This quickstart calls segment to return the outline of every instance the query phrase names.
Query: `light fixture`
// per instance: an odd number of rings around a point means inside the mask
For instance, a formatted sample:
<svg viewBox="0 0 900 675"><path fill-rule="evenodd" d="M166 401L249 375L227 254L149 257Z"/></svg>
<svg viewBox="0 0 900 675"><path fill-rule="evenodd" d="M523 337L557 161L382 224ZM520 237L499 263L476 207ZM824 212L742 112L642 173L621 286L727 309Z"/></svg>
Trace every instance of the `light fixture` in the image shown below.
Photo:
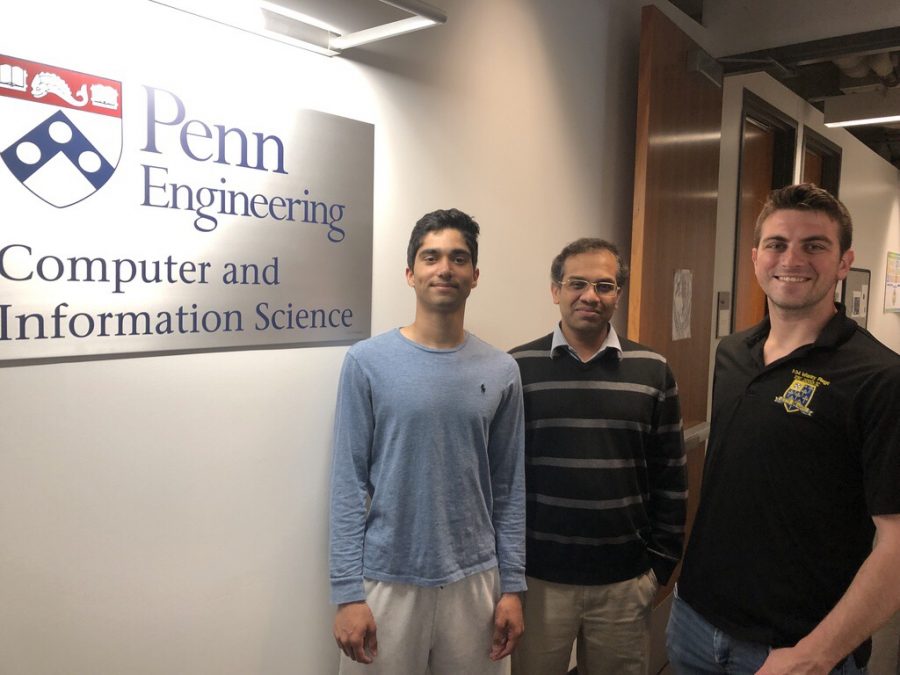
<svg viewBox="0 0 900 675"><path fill-rule="evenodd" d="M900 90L893 88L887 88L881 90L857 93L825 99L824 116L824 122L827 127L842 127L873 124L882 124L900 121Z"/></svg>
<svg viewBox="0 0 900 675"><path fill-rule="evenodd" d="M258 4L261 9L284 16L286 18L313 26L330 33L339 34L340 30L333 26L312 16L286 7L275 2L271 2L267 0L259 0Z"/></svg>
<svg viewBox="0 0 900 675"><path fill-rule="evenodd" d="M415 16L340 36L332 37L329 42L329 46L334 49L342 50L429 27L435 25L434 21L428 18L420 16Z"/></svg>
<svg viewBox="0 0 900 675"><path fill-rule="evenodd" d="M241 2L217 0L150 0L153 2L288 44L329 56L339 55L343 50L447 22L446 15L439 9L419 0L378 0L383 3L407 12L412 16L384 24L344 34L337 28L322 20L269 0L245 0Z"/></svg>
<svg viewBox="0 0 900 675"><path fill-rule="evenodd" d="M349 48L426 28L446 22L446 15L440 10L419 0L379 0L383 3L413 14L411 17L378 26L331 38L329 44L331 48L340 50Z"/></svg>

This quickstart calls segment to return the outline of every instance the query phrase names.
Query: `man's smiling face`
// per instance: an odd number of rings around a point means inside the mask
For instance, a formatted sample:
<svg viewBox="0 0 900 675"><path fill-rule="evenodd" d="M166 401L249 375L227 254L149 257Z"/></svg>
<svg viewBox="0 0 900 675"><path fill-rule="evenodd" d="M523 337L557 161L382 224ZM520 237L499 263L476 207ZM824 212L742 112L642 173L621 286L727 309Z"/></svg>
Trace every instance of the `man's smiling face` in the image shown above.
<svg viewBox="0 0 900 675"><path fill-rule="evenodd" d="M615 256L609 251L604 249L573 255L567 258L563 266L561 283L555 282L551 284L551 292L554 303L559 305L563 332L568 336L579 335L584 339L590 341L605 334L609 322L617 307L621 289L607 294L598 295L595 287L588 283L583 290L576 291L567 286L566 282L572 279L594 282L602 281L615 284L617 275L617 262Z"/></svg>
<svg viewBox="0 0 900 675"><path fill-rule="evenodd" d="M853 259L853 251L841 253L838 238L838 224L826 214L820 211L785 209L775 211L762 223L759 244L752 251L752 258L757 279L769 300L770 306L789 313L814 314L831 310L836 283L846 277Z"/></svg>
<svg viewBox="0 0 900 675"><path fill-rule="evenodd" d="M479 271L474 266L471 254L461 232L453 228L447 228L434 232L430 232L423 238L421 246L416 253L413 268L405 270L408 284L415 289L418 304L421 308L441 312L454 312L464 307L471 290L477 285Z"/></svg>

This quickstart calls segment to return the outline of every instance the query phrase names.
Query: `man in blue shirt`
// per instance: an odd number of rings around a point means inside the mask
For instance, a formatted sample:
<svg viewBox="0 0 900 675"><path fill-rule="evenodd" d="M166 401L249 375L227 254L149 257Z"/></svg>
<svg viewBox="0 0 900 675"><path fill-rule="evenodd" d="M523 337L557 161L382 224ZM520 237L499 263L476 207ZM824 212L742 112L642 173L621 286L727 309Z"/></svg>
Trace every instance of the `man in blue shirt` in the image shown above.
<svg viewBox="0 0 900 675"><path fill-rule="evenodd" d="M518 369L513 359L464 330L466 298L477 283L477 222L454 208L427 214L414 226L408 249L407 281L416 293L415 322L356 344L348 352L342 370L336 410L331 512L331 596L338 608L334 624L335 639L342 652L340 672L392 675L500 674L500 660L511 653L524 628L519 593L524 590L524 475L522 394Z"/></svg>

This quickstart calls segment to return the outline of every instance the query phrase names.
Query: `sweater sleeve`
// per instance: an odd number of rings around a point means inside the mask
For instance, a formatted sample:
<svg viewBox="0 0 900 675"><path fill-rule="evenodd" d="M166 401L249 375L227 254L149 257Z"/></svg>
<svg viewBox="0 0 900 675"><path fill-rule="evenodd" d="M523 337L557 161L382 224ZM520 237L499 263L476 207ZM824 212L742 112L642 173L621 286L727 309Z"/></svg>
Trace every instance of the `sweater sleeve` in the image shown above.
<svg viewBox="0 0 900 675"><path fill-rule="evenodd" d="M496 546L502 593L525 591L525 491L524 468L524 408L522 390L518 367L511 359L511 378L491 425L489 443L489 453L491 465L491 486L493 498L492 522L495 532Z"/></svg>
<svg viewBox="0 0 900 675"><path fill-rule="evenodd" d="M370 458L374 432L374 418L370 382L352 353L348 353L344 361L340 376L334 424L333 459L331 481L330 528L330 567L331 601L336 604L365 600L363 581L363 556L367 507Z"/></svg>
<svg viewBox="0 0 900 675"><path fill-rule="evenodd" d="M683 552L687 494L686 462L681 413L677 387L670 369L665 365L665 384L658 405L651 443L647 454L650 495L649 513L652 540L649 546L654 571L660 583L665 584L673 572Z"/></svg>

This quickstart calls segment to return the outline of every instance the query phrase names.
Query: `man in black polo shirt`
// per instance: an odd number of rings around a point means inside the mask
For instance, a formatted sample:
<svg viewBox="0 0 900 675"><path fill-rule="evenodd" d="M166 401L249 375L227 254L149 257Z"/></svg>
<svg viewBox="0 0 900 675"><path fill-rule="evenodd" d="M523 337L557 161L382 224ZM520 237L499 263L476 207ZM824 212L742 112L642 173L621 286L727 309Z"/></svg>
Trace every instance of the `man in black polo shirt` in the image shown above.
<svg viewBox="0 0 900 675"><path fill-rule="evenodd" d="M566 246L551 265L551 293L562 317L552 333L511 351L521 371L525 405L526 503L526 571L528 587L524 603L526 632L512 660L512 675L565 675L577 636L579 675L643 675L647 672L650 610L659 584L668 580L682 553L685 512L686 478L678 389L664 357L617 334L610 322L629 273L615 246L601 239L580 239Z"/></svg>
<svg viewBox="0 0 900 675"><path fill-rule="evenodd" d="M833 302L835 283L845 278L853 261L851 219L845 207L824 190L805 183L774 191L758 217L752 254L757 279L767 296L769 315L760 325L724 339L718 347L714 377L712 426L699 509L687 550L668 629L669 659L678 674L708 673L815 674L862 672L870 651L869 636L900 608L900 358L846 316Z"/></svg>

